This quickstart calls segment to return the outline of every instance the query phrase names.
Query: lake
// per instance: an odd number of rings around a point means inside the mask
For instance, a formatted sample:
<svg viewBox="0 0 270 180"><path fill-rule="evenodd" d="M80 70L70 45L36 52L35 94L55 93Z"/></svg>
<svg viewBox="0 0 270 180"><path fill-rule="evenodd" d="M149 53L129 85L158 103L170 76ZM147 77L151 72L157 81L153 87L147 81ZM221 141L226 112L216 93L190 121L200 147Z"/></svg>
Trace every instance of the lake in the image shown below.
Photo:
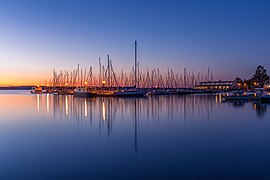
<svg viewBox="0 0 270 180"><path fill-rule="evenodd" d="M221 94L213 95L195 95L151 96L147 98L118 98L110 97L80 98L69 95L31 94L27 91L2 91L0 93L0 179L151 179L270 179L270 104L255 104L251 102L223 102Z"/></svg>

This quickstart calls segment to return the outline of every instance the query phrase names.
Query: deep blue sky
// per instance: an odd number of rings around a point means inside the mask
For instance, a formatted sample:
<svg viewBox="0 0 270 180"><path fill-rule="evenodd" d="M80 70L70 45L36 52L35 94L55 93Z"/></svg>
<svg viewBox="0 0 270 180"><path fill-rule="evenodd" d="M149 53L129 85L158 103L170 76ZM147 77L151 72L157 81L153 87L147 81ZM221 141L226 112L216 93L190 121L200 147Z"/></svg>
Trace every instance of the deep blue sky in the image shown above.
<svg viewBox="0 0 270 180"><path fill-rule="evenodd" d="M245 78L251 77L258 65L264 65L270 73L270 1L226 0L218 0L214 1L198 0L175 1L171 0L133 1L124 0L120 1L99 0L95 1L63 0L40 1L34 0L0 0L0 84L5 83L6 78L13 82L20 77L22 81L31 78L37 81L51 76L52 69L61 70L73 70L79 64L83 67L94 66L94 72L98 72L98 60L100 56L105 63L106 54L110 54L114 66L117 71L123 68L128 72L133 66L133 51L134 41L138 40L138 48L139 60L142 68L148 68L160 67L164 73L170 67L177 73L183 72L184 66L189 71L206 73L209 66L216 79L232 79L238 76Z"/></svg>

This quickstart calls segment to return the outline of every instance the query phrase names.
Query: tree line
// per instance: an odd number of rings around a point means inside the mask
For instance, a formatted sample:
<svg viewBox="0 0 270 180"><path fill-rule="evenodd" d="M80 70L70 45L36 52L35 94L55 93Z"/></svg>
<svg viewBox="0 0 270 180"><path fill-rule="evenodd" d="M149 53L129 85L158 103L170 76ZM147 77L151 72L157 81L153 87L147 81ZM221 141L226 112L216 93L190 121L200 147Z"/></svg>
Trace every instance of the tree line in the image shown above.
<svg viewBox="0 0 270 180"><path fill-rule="evenodd" d="M246 89L263 88L264 86L264 85L269 83L269 75L267 73L266 68L265 70L264 66L259 65L256 70L254 74L251 78L246 80L246 79L243 80L239 77L235 78L236 86L240 89Z"/></svg>

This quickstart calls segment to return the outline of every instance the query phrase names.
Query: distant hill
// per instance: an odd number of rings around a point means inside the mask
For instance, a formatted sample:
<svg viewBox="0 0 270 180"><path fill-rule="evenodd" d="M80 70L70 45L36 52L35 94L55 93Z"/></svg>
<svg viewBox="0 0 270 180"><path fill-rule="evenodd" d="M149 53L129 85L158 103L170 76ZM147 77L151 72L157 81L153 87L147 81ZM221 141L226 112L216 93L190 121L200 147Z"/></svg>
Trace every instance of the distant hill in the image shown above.
<svg viewBox="0 0 270 180"><path fill-rule="evenodd" d="M32 87L33 86L0 86L0 90L30 90Z"/></svg>

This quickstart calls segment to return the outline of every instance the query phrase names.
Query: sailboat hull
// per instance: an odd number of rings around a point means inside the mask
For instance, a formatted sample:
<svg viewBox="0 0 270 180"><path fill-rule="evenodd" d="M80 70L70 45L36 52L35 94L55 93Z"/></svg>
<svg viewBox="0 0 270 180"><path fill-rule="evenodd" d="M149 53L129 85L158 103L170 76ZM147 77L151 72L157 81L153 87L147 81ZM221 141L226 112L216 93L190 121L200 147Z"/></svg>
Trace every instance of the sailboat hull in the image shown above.
<svg viewBox="0 0 270 180"><path fill-rule="evenodd" d="M115 96L122 97L142 97L146 96L147 91L138 91L134 90L136 91L121 91L115 92Z"/></svg>

